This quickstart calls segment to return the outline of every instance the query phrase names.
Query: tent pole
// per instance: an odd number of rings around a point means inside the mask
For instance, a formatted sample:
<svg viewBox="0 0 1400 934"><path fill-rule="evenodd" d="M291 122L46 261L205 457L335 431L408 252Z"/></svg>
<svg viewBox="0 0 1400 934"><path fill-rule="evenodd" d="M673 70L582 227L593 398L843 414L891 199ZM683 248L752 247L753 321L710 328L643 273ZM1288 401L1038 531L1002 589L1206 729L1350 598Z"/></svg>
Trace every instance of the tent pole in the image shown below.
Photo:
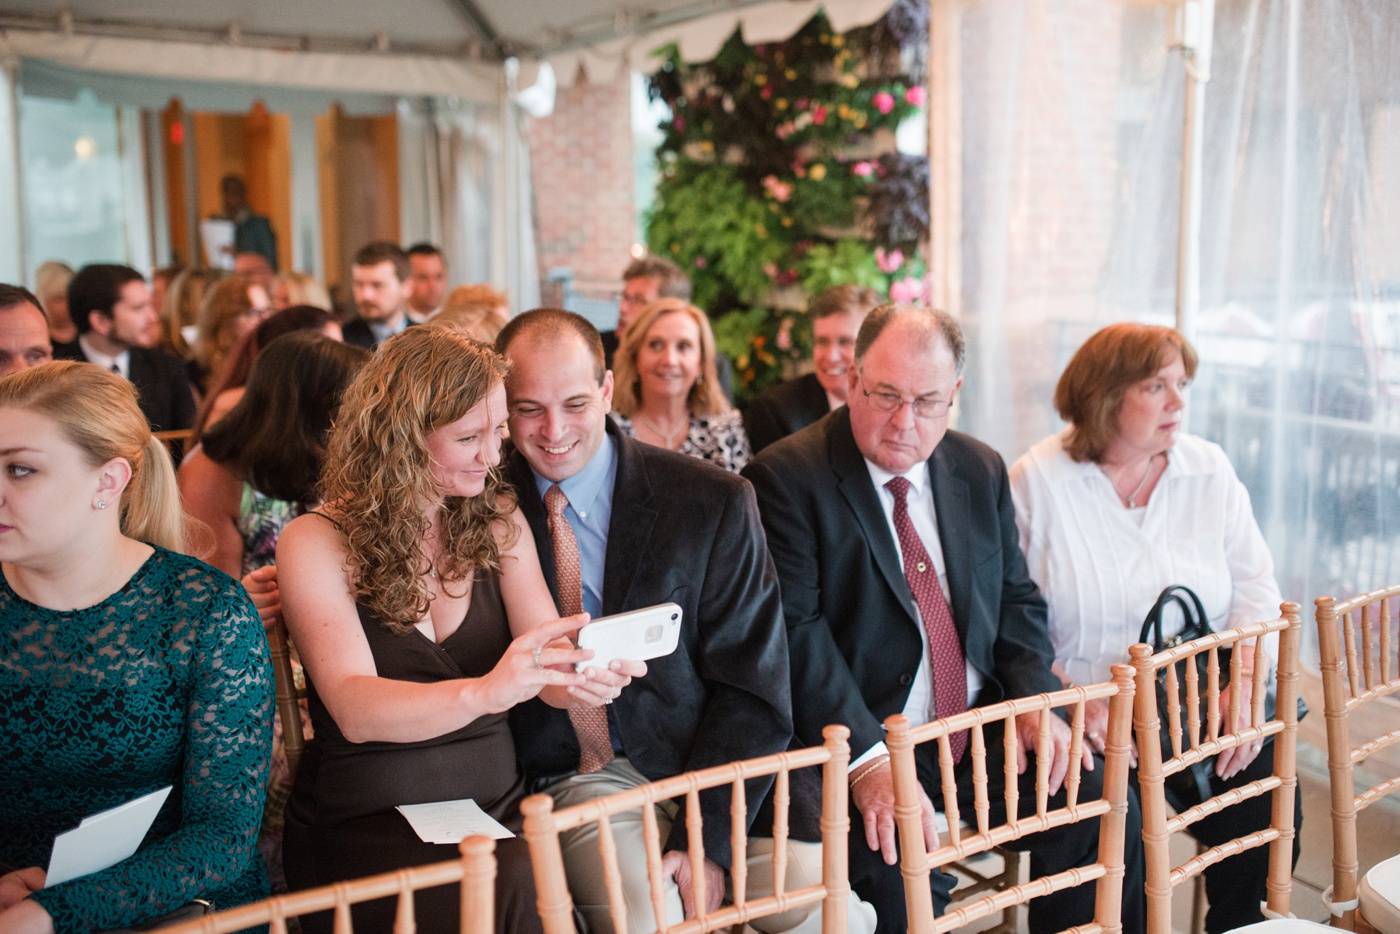
<svg viewBox="0 0 1400 934"><path fill-rule="evenodd" d="M27 259L26 253L22 175L23 170L20 134L20 112L19 61L9 57L3 62L4 80L4 104L7 127L6 152L0 156L0 182L7 190L0 197L0 203L6 206L11 219L0 231L0 245L10 240L8 253L15 258L12 269L0 259L0 271L4 277L1 281L20 283L26 282Z"/></svg>
<svg viewBox="0 0 1400 934"><path fill-rule="evenodd" d="M930 217L929 268L933 278L932 294L933 304L957 318L962 318L961 276L962 216L960 58L958 41L962 0L934 0L930 8L928 151L930 168Z"/></svg>
<svg viewBox="0 0 1400 934"><path fill-rule="evenodd" d="M1177 284L1176 291L1176 329L1189 340L1194 340L1200 300L1200 234L1201 220L1203 140L1206 86L1210 77L1210 63L1213 38L1214 0L1184 0L1176 9L1178 35L1185 76Z"/></svg>

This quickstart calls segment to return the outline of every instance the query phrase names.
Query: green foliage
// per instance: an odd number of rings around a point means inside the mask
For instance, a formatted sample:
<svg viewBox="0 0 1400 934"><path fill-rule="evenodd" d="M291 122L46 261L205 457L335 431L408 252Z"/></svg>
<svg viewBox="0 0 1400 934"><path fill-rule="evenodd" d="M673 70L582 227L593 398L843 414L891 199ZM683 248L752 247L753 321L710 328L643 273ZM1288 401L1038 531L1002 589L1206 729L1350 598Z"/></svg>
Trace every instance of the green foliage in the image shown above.
<svg viewBox="0 0 1400 934"><path fill-rule="evenodd" d="M811 330L801 308L812 294L834 285L853 282L887 292L898 281L906 293L923 269L915 254L927 233L926 211L902 196L927 176L926 159L869 155L891 149L894 129L925 104L921 78L903 72L901 62L918 60L898 45L926 43L917 0L898 0L885 22L844 35L835 33L820 12L787 41L747 47L737 31L710 63L686 64L674 46L664 51L667 63L652 80L651 93L671 107L657 155L661 183L647 224L649 249L681 264L692 275L695 303L715 317L718 346L735 362L741 399L781 378L808 354ZM792 302L794 286L803 294Z"/></svg>

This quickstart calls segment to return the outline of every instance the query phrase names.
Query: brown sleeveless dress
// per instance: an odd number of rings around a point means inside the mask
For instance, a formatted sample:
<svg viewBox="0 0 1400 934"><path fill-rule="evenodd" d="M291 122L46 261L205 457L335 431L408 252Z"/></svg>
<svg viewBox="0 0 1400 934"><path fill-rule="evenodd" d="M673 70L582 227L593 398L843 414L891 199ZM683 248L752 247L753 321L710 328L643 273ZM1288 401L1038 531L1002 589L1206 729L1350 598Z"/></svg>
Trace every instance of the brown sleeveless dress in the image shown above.
<svg viewBox="0 0 1400 934"><path fill-rule="evenodd" d="M505 714L485 715L456 731L416 743L348 742L310 683L308 704L315 732L304 753L287 808L283 854L289 886L293 891L458 857L456 846L423 843L395 806L465 798L473 798L485 812L518 833L518 804L524 787ZM418 631L398 635L388 629L367 609L360 606L359 617L380 677L418 683L479 677L491 671L512 641L497 577L482 573L474 583L470 605L462 625L439 645ZM498 841L497 930L503 933L541 931L535 908L535 895L524 839ZM458 932L460 899L456 885L417 892L415 906L419 934ZM395 901L387 898L355 908L355 930L391 930ZM302 921L307 934L330 929L330 913Z"/></svg>

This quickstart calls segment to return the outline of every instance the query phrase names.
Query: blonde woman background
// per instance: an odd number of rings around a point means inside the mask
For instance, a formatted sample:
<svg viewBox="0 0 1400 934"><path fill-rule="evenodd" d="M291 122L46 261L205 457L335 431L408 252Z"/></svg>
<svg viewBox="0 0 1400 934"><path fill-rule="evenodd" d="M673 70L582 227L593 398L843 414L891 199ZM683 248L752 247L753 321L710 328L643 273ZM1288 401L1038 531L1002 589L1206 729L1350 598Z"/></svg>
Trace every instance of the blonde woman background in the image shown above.
<svg viewBox="0 0 1400 934"><path fill-rule="evenodd" d="M717 375L715 339L705 313L681 299L663 298L649 304L629 326L614 359L615 375L614 407L623 430L641 441L703 459L733 473L740 471L752 457L740 415L722 393Z"/></svg>

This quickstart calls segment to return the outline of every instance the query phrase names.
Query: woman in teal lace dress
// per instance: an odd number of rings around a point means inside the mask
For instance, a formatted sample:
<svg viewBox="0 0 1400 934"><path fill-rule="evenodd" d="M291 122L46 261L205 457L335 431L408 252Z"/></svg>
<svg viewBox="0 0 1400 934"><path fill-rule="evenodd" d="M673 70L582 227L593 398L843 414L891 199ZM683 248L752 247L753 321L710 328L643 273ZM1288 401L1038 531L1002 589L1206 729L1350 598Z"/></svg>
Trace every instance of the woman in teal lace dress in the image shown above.
<svg viewBox="0 0 1400 934"><path fill-rule="evenodd" d="M113 373L87 363L58 362L0 378L0 712L0 933L97 931L141 924L203 899L226 908L264 895L267 885L255 845L264 797L271 732L272 682L264 634L254 608L235 580L183 554L182 518L169 459L141 416L131 384ZM55 835L76 827L85 817L169 785L173 789L136 854L106 869L43 889Z"/></svg>

